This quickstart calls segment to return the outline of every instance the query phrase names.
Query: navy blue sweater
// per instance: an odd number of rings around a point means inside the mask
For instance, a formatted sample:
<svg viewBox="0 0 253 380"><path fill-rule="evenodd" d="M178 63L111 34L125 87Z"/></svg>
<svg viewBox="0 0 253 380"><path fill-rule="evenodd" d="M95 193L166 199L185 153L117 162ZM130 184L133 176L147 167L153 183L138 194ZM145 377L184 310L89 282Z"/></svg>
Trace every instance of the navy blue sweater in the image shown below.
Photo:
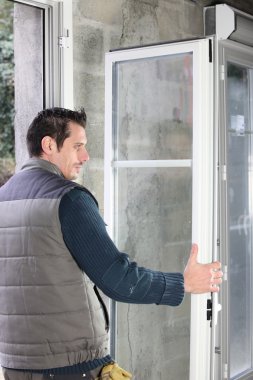
<svg viewBox="0 0 253 380"><path fill-rule="evenodd" d="M100 289L109 297L117 301L130 303L147 304L155 304L175 306L179 305L182 301L184 294L184 281L181 273L165 273L138 267L136 263L130 261L128 255L120 252L110 238L106 230L105 224L93 199L89 194L78 189L74 189L64 196L60 204L59 214L64 240L68 248L79 266Z"/></svg>

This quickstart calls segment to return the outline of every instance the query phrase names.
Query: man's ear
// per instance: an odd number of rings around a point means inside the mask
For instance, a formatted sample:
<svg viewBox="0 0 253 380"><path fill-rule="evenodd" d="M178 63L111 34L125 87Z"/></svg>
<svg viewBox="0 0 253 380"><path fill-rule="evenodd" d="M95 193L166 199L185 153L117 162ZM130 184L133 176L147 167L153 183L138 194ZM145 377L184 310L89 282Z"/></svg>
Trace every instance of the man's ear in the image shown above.
<svg viewBox="0 0 253 380"><path fill-rule="evenodd" d="M45 136L41 141L41 146L43 151L46 155L50 155L54 152L56 144L55 140L51 137L49 136Z"/></svg>

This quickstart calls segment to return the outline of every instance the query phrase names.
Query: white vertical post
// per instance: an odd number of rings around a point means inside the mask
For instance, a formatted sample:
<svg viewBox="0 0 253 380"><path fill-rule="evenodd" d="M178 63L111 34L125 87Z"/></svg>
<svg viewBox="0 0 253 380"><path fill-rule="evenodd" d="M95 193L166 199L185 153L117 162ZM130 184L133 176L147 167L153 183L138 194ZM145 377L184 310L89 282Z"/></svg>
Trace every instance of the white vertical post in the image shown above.
<svg viewBox="0 0 253 380"><path fill-rule="evenodd" d="M206 40L200 40L195 51L193 66L193 207L192 211L193 219L193 227L192 236L193 242L197 243L199 247L199 262L204 263L212 261L213 246L212 242L213 232L213 127L213 100L212 91L213 83L212 70L213 64L209 60L209 46L210 42L207 38ZM207 299L211 297L211 294L191 295L191 345L190 368L190 380L210 380L210 372L211 334L210 321L207 321Z"/></svg>
<svg viewBox="0 0 253 380"><path fill-rule="evenodd" d="M73 37L72 14L72 0L63 0L62 7L62 18L61 22L62 22L61 34L63 46L60 49L60 68L61 72L60 85L61 97L60 102L62 107L73 109Z"/></svg>

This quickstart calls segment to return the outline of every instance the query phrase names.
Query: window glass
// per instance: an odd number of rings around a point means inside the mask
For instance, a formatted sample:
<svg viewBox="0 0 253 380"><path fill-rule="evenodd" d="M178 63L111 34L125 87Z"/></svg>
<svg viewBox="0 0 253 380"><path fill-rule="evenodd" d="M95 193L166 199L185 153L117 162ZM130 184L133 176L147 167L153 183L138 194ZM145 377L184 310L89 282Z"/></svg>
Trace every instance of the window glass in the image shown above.
<svg viewBox="0 0 253 380"><path fill-rule="evenodd" d="M230 321L230 370L231 378L237 378L238 375L252 367L252 254L252 178L252 128L250 114L250 86L252 75L252 71L246 67L228 62L227 74L228 112L228 190L229 266L230 279L229 286L229 301L230 309L229 313Z"/></svg>
<svg viewBox="0 0 253 380"><path fill-rule="evenodd" d="M117 123L116 134L117 145L115 158L119 160L182 159L190 159L192 152L192 101L193 97L192 88L192 53L187 53L155 58L143 59L123 62L116 64L115 87L115 92L119 94L114 105L115 119Z"/></svg>

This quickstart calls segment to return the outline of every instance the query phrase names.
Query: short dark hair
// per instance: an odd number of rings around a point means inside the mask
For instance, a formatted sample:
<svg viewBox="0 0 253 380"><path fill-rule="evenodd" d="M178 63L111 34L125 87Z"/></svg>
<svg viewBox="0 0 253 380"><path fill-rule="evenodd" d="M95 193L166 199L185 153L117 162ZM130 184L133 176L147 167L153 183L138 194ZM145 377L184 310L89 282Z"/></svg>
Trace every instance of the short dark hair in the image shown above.
<svg viewBox="0 0 253 380"><path fill-rule="evenodd" d="M69 123L74 122L78 124L84 128L86 127L86 114L83 108L78 111L74 111L67 109L58 107L54 107L43 110L36 116L29 127L26 138L27 146L30 157L34 156L37 157L41 156L42 152L41 141L45 136L49 136L55 139L57 145L58 151L62 147L65 139L70 136Z"/></svg>

